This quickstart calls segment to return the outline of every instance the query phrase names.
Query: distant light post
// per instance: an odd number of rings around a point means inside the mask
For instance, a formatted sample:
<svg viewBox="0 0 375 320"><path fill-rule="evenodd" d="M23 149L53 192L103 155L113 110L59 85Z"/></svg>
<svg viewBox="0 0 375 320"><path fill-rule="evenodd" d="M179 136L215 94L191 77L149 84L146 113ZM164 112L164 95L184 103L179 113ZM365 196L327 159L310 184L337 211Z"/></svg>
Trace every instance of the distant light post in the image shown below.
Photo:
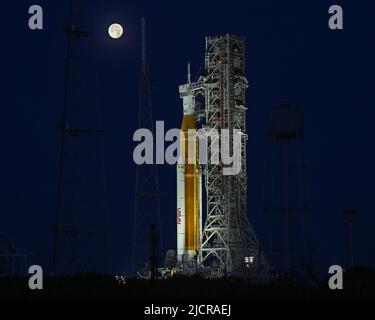
<svg viewBox="0 0 375 320"><path fill-rule="evenodd" d="M352 267L353 267L354 263L353 252L353 226L352 228L353 222L353 216L359 213L358 212L356 209L350 207L344 210L344 214L346 217L347 226L348 238L348 252L349 266Z"/></svg>

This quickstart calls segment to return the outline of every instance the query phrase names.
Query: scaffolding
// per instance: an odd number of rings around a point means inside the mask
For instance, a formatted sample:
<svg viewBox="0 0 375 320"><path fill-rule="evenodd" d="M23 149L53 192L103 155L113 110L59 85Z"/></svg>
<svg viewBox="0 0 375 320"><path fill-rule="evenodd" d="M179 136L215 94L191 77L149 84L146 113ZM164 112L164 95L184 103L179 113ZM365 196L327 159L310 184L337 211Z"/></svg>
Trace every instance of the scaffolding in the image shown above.
<svg viewBox="0 0 375 320"><path fill-rule="evenodd" d="M219 156L220 162L216 165L209 160L205 168L206 206L207 212L199 260L200 266L210 270L210 277L220 277L229 275L250 277L266 277L268 273L268 263L247 217L247 180L246 157L246 100L245 93L248 86L248 82L245 76L245 42L243 38L228 34L224 36L206 38L205 70L207 74L205 78L205 117L206 123L204 127L207 137L214 137L208 141L208 159L212 159L215 152L222 153L222 149L215 150L210 146L223 144L221 136L210 135L214 131L219 132L223 129L229 129L230 137L228 142L229 154L233 154L233 146L232 133L234 129L240 130L241 134L241 171L235 175L224 175L223 170L227 167L223 164L221 154Z"/></svg>

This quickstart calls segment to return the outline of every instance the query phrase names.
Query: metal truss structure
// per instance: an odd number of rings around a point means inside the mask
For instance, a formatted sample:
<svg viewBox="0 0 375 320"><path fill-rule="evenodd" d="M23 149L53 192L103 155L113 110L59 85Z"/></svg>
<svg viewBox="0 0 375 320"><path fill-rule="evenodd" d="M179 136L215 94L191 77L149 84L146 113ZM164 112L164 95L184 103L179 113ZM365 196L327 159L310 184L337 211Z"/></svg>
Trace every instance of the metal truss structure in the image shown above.
<svg viewBox="0 0 375 320"><path fill-rule="evenodd" d="M150 244L150 226L153 225L154 231L161 236L162 229L160 210L159 185L156 164L150 165L143 164L136 167L135 205L134 212L133 247L133 266L132 274L138 278L150 278L150 267L152 247ZM138 123L138 128L146 128L155 133L153 122L152 104L151 97L151 88L149 72L149 66L146 54L146 23L143 17L141 21L142 33L142 43L141 60L140 81ZM159 242L162 252L162 237ZM153 261L156 266L158 261Z"/></svg>
<svg viewBox="0 0 375 320"><path fill-rule="evenodd" d="M223 164L221 155L222 149L217 150L210 147L219 142L220 147L223 142L221 136L212 135L213 139L208 139L208 162L205 168L205 178L207 214L204 228L199 261L200 265L211 269L211 276L218 277L229 275L242 276L266 275L268 268L268 264L257 239L247 217L247 180L246 157L246 108L245 93L248 86L248 82L245 76L245 42L243 38L229 34L219 37L206 37L205 71L205 117L206 123L204 127L208 138L213 130L220 134L222 129L229 129L229 154L233 155L233 141L232 136L234 128L241 131L241 171L235 175L223 175L223 169L227 166ZM220 161L217 165L209 162L218 151Z"/></svg>
<svg viewBox="0 0 375 320"><path fill-rule="evenodd" d="M108 213L105 198L104 168L102 151L103 137L104 132L100 119L100 108L96 95L92 94L93 84L89 79L95 78L92 57L92 33L85 30L82 12L82 2L77 0L70 0L69 21L65 29L68 39L67 43L64 98L64 106L62 122L57 126L60 133L60 152L55 223L50 227L54 233L53 262L53 273L58 274L72 273L86 271L109 272L109 240Z"/></svg>
<svg viewBox="0 0 375 320"><path fill-rule="evenodd" d="M4 233L0 233L0 276L19 275L25 275L28 269L27 267L29 260L28 255L24 254L19 254L16 249L14 245Z"/></svg>

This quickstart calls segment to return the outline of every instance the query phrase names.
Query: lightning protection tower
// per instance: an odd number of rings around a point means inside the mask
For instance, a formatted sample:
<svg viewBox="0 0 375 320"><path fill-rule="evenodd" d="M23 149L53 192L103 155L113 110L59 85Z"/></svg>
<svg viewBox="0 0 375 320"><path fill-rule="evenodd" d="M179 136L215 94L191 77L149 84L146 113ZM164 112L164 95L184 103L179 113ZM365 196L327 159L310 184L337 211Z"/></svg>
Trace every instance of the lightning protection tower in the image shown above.
<svg viewBox="0 0 375 320"><path fill-rule="evenodd" d="M54 234L53 263L54 274L74 273L86 271L109 272L109 244L108 215L105 199L105 191L103 159L101 154L103 134L100 121L100 110L97 98L92 92L96 84L91 81L96 78L94 74L91 33L85 31L83 27L86 23L81 15L81 2L77 0L70 0L69 21L65 30L67 34L67 42L63 120L58 126L60 134L60 151L57 198L55 222L51 227Z"/></svg>
<svg viewBox="0 0 375 320"><path fill-rule="evenodd" d="M150 266L148 266L150 247L149 235L150 225L154 225L154 231L161 235L161 228L160 205L158 180L156 164L137 165L136 170L135 205L134 216L133 243L133 275L139 277L145 277L149 272ZM149 67L146 56L146 26L144 17L141 22L142 34L141 66L140 75L139 103L138 118L138 127L148 129L154 133L153 117L152 113L151 94L149 71ZM160 246L162 249L162 241L160 238Z"/></svg>
<svg viewBox="0 0 375 320"><path fill-rule="evenodd" d="M223 170L225 166L222 162L221 150L214 151L211 147L216 141L208 140L208 159L212 158L213 152L219 152L220 164L213 164L208 160L205 170L205 177L207 214L203 234L201 250L200 264L210 268L212 276L218 276L233 275L253 278L257 276L267 277L268 269L268 263L247 217L247 179L246 156L246 104L245 93L248 86L248 82L245 76L245 40L240 37L228 34L224 36L206 38L206 45L205 66L207 74L205 82L205 129L208 135L214 130L220 133L222 129L227 129L231 132L235 129L240 130L242 134L241 145L241 171L235 175L223 175ZM229 153L233 154L233 141L229 138ZM223 142L221 137L217 137L221 146Z"/></svg>

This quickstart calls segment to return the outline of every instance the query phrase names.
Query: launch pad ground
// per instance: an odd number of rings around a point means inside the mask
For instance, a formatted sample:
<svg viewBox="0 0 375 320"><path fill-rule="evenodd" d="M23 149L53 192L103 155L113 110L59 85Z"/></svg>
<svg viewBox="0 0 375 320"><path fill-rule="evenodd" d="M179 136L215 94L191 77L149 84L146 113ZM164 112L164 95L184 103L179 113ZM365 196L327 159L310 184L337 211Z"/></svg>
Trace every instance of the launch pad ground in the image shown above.
<svg viewBox="0 0 375 320"><path fill-rule="evenodd" d="M165 280L157 280L153 282L144 280L124 279L117 279L113 276L108 276L93 274L83 274L60 277L44 277L44 290L29 290L27 277L0 277L0 300L58 300L62 299L75 300L112 300L153 301L187 300L191 301L218 300L223 302L237 300L254 300L273 299L280 300L297 299L301 300L322 299L375 299L375 271L364 267L357 267L346 272L344 276L344 290L329 290L327 278L315 281L301 277L295 274L279 279L267 284L257 285L245 282L239 279L229 279L213 280L197 278L177 278Z"/></svg>

